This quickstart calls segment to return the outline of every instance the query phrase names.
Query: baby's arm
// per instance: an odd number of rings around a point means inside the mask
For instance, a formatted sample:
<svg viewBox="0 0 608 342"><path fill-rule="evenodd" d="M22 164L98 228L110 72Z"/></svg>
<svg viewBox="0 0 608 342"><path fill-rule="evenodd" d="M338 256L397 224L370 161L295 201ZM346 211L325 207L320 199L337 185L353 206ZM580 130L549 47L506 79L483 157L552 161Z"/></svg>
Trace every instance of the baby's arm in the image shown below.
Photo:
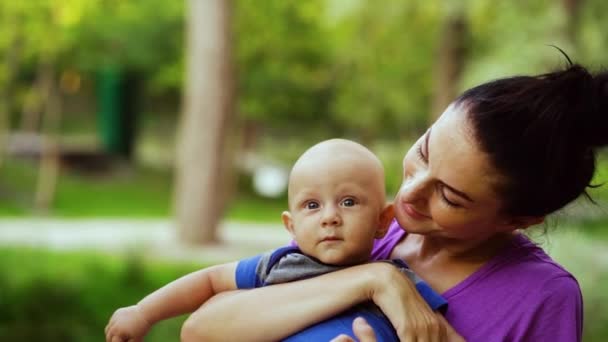
<svg viewBox="0 0 608 342"><path fill-rule="evenodd" d="M144 337L152 326L159 321L194 311L200 307L203 303L214 295L226 291L237 289L235 280L236 262L214 266L188 274L168 284L145 297L137 304L119 309L115 311L105 329L107 341L115 341L112 339L118 337L120 341L137 340Z"/></svg>

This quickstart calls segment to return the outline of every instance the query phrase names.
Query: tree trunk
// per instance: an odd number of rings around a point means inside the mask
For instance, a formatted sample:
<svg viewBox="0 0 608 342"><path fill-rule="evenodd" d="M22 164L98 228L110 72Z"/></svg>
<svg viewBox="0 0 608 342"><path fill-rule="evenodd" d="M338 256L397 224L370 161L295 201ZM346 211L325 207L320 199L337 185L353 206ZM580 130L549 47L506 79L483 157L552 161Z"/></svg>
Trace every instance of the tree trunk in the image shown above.
<svg viewBox="0 0 608 342"><path fill-rule="evenodd" d="M17 17L11 16L6 24L14 28L14 35L9 38L10 42L8 46L4 60L5 64L5 83L0 86L0 166L1 168L6 157L6 147L8 143L10 128L10 117L12 105L11 101L13 97L13 83L14 79L17 74L20 65L22 48L20 43L21 39L20 35L21 23L21 18Z"/></svg>
<svg viewBox="0 0 608 342"><path fill-rule="evenodd" d="M49 62L42 62L42 66L40 69L42 73L41 78L41 83L43 92L42 96L44 104L43 123L43 144L40 159L40 163L36 193L35 198L35 207L38 212L44 213L48 212L54 199L60 170L59 131L61 116L61 100L56 79L56 73L53 64Z"/></svg>
<svg viewBox="0 0 608 342"><path fill-rule="evenodd" d="M460 11L453 14L448 14L443 27L442 34L439 40L439 45L437 49L436 62L434 69L434 92L431 107L431 113L430 121L434 122L455 98L457 94L457 86L463 70L465 62L467 31L466 19L463 13Z"/></svg>
<svg viewBox="0 0 608 342"><path fill-rule="evenodd" d="M224 210L226 195L226 140L228 133L228 124L234 105L230 21L231 2L223 0L188 0L189 10L187 49L187 62L183 113L178 131L175 197L175 211L179 236L185 242L203 244L217 241L217 227Z"/></svg>
<svg viewBox="0 0 608 342"><path fill-rule="evenodd" d="M47 82L44 68L47 68L43 63L39 63L36 75L29 89L27 89L25 99L23 102L20 126L20 131L31 133L37 132L41 129L42 113L45 99L44 98L47 91L45 87L49 86L44 82Z"/></svg>
<svg viewBox="0 0 608 342"><path fill-rule="evenodd" d="M578 49L578 43L577 34L579 26L580 8L581 10L584 0L562 0L562 4L564 9L566 13L565 34L568 44L570 44L575 54Z"/></svg>

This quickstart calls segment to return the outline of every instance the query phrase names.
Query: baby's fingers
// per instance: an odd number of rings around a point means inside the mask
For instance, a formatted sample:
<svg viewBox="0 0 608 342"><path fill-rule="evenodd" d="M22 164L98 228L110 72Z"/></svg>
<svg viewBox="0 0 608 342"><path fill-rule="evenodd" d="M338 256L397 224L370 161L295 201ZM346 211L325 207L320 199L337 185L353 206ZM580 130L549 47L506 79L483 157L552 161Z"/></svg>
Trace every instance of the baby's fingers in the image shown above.
<svg viewBox="0 0 608 342"><path fill-rule="evenodd" d="M111 334L112 326L113 326L111 322L107 324L104 330L105 336L105 341L108 342L112 342L112 340L113 334Z"/></svg>

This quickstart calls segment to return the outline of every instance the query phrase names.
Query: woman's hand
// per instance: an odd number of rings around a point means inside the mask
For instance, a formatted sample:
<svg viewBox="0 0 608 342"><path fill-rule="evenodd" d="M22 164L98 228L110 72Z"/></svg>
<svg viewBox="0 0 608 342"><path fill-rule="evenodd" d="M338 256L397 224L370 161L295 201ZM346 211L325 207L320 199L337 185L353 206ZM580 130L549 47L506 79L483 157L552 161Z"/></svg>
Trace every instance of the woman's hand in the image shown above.
<svg viewBox="0 0 608 342"><path fill-rule="evenodd" d="M358 317L353 323L353 331L359 342L376 342L376 337L374 332L372 328L362 317ZM448 332L447 335L449 342L466 342L466 340L456 333L449 325L442 316L439 316L440 321L446 326ZM357 342L350 337L350 336L342 334L335 338L329 342Z"/></svg>
<svg viewBox="0 0 608 342"><path fill-rule="evenodd" d="M443 342L448 341L448 325L440 314L433 312L417 291L415 286L406 276L393 266L387 263L371 263L369 267L375 267L374 273L376 281L372 285L370 298L383 312L390 320L398 336L401 341L422 341Z"/></svg>
<svg viewBox="0 0 608 342"><path fill-rule="evenodd" d="M376 342L376 337L374 332L372 328L362 317L357 317L353 322L353 331L359 342ZM329 342L356 342L350 336L342 334L335 338Z"/></svg>

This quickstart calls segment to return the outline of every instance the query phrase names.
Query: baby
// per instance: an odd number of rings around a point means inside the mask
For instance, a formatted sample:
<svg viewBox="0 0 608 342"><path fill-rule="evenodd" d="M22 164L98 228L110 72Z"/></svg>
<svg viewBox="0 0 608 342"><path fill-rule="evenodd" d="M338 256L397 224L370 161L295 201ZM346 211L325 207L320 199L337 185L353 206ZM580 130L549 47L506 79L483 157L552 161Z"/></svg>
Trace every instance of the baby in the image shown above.
<svg viewBox="0 0 608 342"><path fill-rule="evenodd" d="M295 241L293 245L237 262L219 265L194 272L176 280L147 296L135 305L119 309L113 314L106 328L106 341L113 341L117 338L122 341L142 339L154 324L162 320L194 311L215 294L226 291L264 286L308 278L369 261L374 241L384 236L393 217L392 206L386 204L383 167L378 158L364 146L348 140L332 139L313 146L300 156L291 170L288 189L288 210L282 213L283 224ZM369 303L356 307L329 320L310 327L286 339L292 341L330 340L340 334L353 336L352 323L356 317L363 316L374 329L379 341L394 341L398 339L390 323L377 307ZM401 260L390 261L414 281L421 295L433 309L439 309L446 304L445 300L413 274ZM336 325L336 319L344 323Z"/></svg>

